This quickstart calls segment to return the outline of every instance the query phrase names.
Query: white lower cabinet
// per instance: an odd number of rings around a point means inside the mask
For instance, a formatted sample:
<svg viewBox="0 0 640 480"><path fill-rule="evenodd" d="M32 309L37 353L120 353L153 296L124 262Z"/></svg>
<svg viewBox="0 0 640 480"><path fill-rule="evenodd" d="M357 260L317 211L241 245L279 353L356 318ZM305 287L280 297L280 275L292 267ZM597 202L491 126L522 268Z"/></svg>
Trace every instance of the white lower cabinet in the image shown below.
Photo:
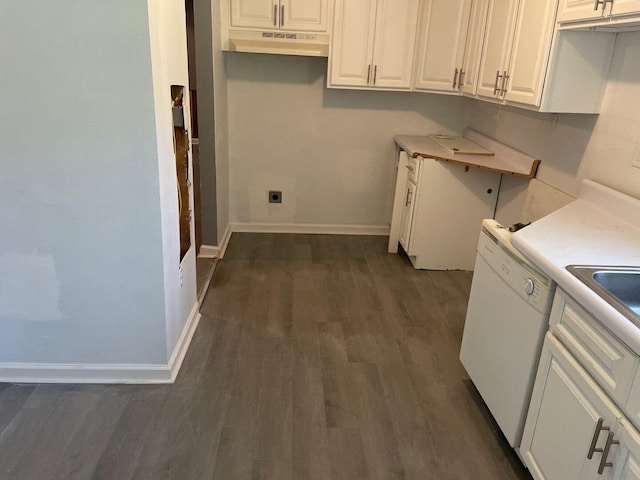
<svg viewBox="0 0 640 480"><path fill-rule="evenodd" d="M552 480L585 480L603 478L598 472L601 463L608 464L608 459L604 457L604 451L613 456L611 449L619 448L609 442L609 435L615 431L622 417L622 413L553 335L548 333L545 340L523 437L520 453L534 478ZM613 467L606 466L603 471L609 479L615 471Z"/></svg>
<svg viewBox="0 0 640 480"><path fill-rule="evenodd" d="M398 239L416 269L449 270L472 270L474 266L478 232L484 218L493 218L500 181L500 174L492 171L477 169L470 169L462 165L429 158L410 159L405 168L409 171L405 184L396 184L396 193L394 203L394 211L401 211L400 225ZM402 169L403 162L401 155L399 163ZM389 251L396 251L392 244ZM392 218L392 230L396 228Z"/></svg>
<svg viewBox="0 0 640 480"><path fill-rule="evenodd" d="M613 445L608 459L612 466L607 468L613 469L613 475L606 478L612 478L616 480L640 480L640 435L636 429L624 418L620 423L618 428L614 434L615 439L620 444Z"/></svg>
<svg viewBox="0 0 640 480"><path fill-rule="evenodd" d="M416 186L411 180L407 181L407 186L405 196L405 202L403 206L399 240L405 251L410 251L410 246L411 230L413 218L414 202Z"/></svg>

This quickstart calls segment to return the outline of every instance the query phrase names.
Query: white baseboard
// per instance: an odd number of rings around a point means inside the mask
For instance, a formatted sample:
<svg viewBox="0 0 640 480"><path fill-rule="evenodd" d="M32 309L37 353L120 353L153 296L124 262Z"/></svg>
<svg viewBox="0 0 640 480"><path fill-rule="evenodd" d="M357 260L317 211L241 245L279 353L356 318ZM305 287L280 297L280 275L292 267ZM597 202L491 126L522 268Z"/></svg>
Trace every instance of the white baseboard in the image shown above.
<svg viewBox="0 0 640 480"><path fill-rule="evenodd" d="M219 249L217 246L206 245L202 244L204 245L201 245L197 256L203 258L220 258Z"/></svg>
<svg viewBox="0 0 640 480"><path fill-rule="evenodd" d="M227 248L228 247L231 236L234 230L232 224L228 225L220 242L219 249L219 254L220 254L219 258L224 258L225 253Z"/></svg>
<svg viewBox="0 0 640 480"><path fill-rule="evenodd" d="M0 364L0 382L15 383L64 383L75 384L79 383L94 384L157 384L174 383L200 319L197 302L192 310L177 344L167 365L157 364L62 364L9 363Z"/></svg>
<svg viewBox="0 0 640 480"><path fill-rule="evenodd" d="M200 304L196 301L193 306L189 316L179 339L169 360L170 382L173 383L177 376L187 352L200 320L201 316L199 309Z"/></svg>
<svg viewBox="0 0 640 480"><path fill-rule="evenodd" d="M357 235L380 236L388 236L390 231L390 226L365 225L331 224L305 224L301 223L289 224L240 223L232 224L233 232L252 233L279 233L302 234L319 234L342 235Z"/></svg>

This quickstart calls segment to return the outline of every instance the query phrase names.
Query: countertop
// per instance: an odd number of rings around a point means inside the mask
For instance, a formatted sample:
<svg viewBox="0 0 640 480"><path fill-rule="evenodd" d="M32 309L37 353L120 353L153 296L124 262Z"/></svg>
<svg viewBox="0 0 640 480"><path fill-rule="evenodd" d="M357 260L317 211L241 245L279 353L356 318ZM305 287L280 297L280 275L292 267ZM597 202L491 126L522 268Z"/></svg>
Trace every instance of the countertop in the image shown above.
<svg viewBox="0 0 640 480"><path fill-rule="evenodd" d="M640 200L620 193L586 179L577 200L515 233L512 238L512 244L542 270L555 280L559 286L616 335L636 353L640 355L640 328L611 306L566 269L566 265L599 265L640 266Z"/></svg>
<svg viewBox="0 0 640 480"><path fill-rule="evenodd" d="M463 136L493 152L494 156L478 155L465 155L455 154L425 136L398 135L394 139L397 145L412 157L421 157L460 164L469 168L479 168L502 173L530 178L534 178L541 160L536 159L470 129L466 129Z"/></svg>

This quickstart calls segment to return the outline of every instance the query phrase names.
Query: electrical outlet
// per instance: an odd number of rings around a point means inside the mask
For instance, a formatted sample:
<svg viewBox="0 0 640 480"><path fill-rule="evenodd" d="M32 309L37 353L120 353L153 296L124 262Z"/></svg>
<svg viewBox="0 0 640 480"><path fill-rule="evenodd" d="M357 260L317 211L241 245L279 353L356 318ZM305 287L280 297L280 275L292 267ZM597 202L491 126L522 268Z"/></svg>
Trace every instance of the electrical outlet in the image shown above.
<svg viewBox="0 0 640 480"><path fill-rule="evenodd" d="M271 203L282 203L282 193L281 191L277 191L273 190L275 191L269 191L268 196L268 202Z"/></svg>

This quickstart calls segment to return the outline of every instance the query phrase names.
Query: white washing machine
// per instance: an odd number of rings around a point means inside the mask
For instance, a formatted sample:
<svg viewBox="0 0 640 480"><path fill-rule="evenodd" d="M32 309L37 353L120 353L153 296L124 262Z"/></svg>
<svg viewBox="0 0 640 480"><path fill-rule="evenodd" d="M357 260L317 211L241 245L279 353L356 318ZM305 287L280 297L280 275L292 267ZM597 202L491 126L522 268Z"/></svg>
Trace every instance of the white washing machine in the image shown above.
<svg viewBox="0 0 640 480"><path fill-rule="evenodd" d="M460 359L472 380L510 444L514 448L519 448L545 332L548 328L549 316L555 288L555 283L529 263L511 244L511 232L493 220L484 220L478 244L476 261L461 348Z"/></svg>

